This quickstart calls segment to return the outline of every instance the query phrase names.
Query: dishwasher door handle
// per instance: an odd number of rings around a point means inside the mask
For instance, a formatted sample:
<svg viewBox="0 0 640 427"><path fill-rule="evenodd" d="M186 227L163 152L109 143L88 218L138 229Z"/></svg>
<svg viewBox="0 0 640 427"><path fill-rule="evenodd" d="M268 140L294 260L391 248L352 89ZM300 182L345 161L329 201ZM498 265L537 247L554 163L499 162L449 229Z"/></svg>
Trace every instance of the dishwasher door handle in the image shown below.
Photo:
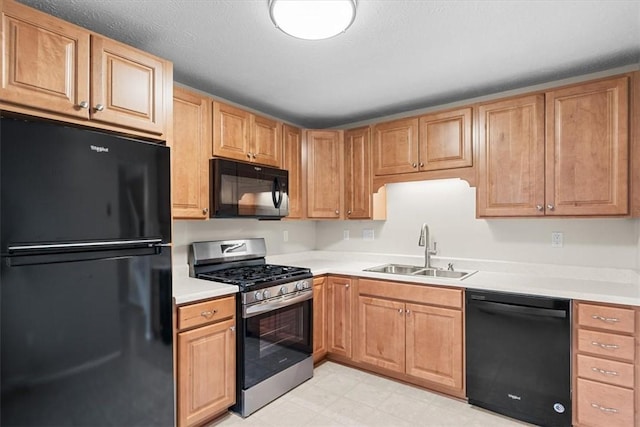
<svg viewBox="0 0 640 427"><path fill-rule="evenodd" d="M504 303L473 300L468 302L468 306L476 306L488 312L503 312L519 314L524 314L542 317L565 318L569 315L566 310L558 309L553 309L533 307Z"/></svg>

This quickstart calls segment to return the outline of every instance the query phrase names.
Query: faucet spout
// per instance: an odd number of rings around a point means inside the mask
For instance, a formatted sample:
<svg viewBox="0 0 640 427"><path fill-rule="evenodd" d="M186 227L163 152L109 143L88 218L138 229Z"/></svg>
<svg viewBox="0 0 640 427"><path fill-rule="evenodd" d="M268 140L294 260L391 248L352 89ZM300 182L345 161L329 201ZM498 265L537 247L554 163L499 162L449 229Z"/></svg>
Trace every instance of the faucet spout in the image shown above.
<svg viewBox="0 0 640 427"><path fill-rule="evenodd" d="M424 263L425 268L431 268L431 255L435 255L437 253L436 246L436 242L434 242L434 248L430 250L429 235L429 229L427 223L423 223L422 225L418 243L419 246L425 246L425 265Z"/></svg>

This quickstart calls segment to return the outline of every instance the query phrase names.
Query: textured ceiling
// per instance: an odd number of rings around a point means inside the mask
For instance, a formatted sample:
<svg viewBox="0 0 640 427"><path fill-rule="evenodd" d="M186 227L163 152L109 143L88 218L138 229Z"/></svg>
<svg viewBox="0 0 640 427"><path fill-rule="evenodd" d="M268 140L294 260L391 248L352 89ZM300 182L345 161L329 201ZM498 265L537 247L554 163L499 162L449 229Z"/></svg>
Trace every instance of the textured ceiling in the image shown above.
<svg viewBox="0 0 640 427"><path fill-rule="evenodd" d="M291 37L275 29L269 18L267 0L19 0L46 12L170 60L174 63L175 81L308 128L331 127L422 108L625 65L640 63L640 1L474 1L358 0L356 20L346 33L325 41L303 41Z"/></svg>

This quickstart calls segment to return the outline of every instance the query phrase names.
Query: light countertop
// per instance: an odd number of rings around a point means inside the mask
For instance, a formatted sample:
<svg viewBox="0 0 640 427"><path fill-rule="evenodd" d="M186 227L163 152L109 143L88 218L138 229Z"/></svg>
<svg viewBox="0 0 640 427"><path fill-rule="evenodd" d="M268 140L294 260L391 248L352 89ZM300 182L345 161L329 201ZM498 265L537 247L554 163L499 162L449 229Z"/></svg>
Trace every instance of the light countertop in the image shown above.
<svg viewBox="0 0 640 427"><path fill-rule="evenodd" d="M413 265L423 265L423 257L397 255L322 251L308 251L299 253L268 256L267 263L310 268L314 275L335 274L430 285L455 287L482 290L489 290L629 305L640 306L640 274L636 270L536 264L453 258L433 257L432 262L435 267L446 267L448 263L453 263L455 270L475 272L462 279L450 279L367 272L363 269L390 263ZM205 299L237 293L239 287L220 283L190 278L186 266L173 267L173 295L178 305Z"/></svg>

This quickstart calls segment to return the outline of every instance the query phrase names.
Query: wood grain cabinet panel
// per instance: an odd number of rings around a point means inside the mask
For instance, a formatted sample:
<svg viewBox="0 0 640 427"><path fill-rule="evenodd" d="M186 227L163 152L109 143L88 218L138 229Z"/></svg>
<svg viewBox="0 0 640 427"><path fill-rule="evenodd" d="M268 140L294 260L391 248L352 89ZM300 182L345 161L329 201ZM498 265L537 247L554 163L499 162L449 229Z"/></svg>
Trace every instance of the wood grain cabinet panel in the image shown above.
<svg viewBox="0 0 640 427"><path fill-rule="evenodd" d="M328 352L351 359L352 357L352 339L351 335L352 327L352 279L348 278L329 276L327 283L328 329Z"/></svg>
<svg viewBox="0 0 640 427"><path fill-rule="evenodd" d="M372 189L371 158L370 131L368 127L345 131L344 138L344 192L345 214L347 219L372 219Z"/></svg>
<svg viewBox="0 0 640 427"><path fill-rule="evenodd" d="M419 170L438 170L473 166L472 154L472 109L467 107L462 109L421 116L419 120Z"/></svg>
<svg viewBox="0 0 640 427"><path fill-rule="evenodd" d="M212 155L243 161L250 161L251 159L249 140L250 136L250 113L244 110L217 101L213 103L213 146Z"/></svg>
<svg viewBox="0 0 640 427"><path fill-rule="evenodd" d="M632 334L635 333L635 311L630 308L615 307L596 304L581 303L578 307L577 318L578 324L583 327L602 329L615 332Z"/></svg>
<svg viewBox="0 0 640 427"><path fill-rule="evenodd" d="M342 131L332 131L306 130L306 167L307 191L306 195L307 205L307 217L317 219L341 219L343 199L342 187L343 177L343 136Z"/></svg>
<svg viewBox="0 0 640 427"><path fill-rule="evenodd" d="M478 109L479 135L477 205L477 213L478 217L491 216L533 216L544 215L544 95L533 95L480 105Z"/></svg>
<svg viewBox="0 0 640 427"><path fill-rule="evenodd" d="M546 215L623 215L628 213L629 110L628 105L628 76L555 90L546 93Z"/></svg>
<svg viewBox="0 0 640 427"><path fill-rule="evenodd" d="M173 111L174 135L172 142L172 207L173 218L196 219L208 219L209 201L209 167L211 132L210 105L210 99L184 89L176 87L174 91Z"/></svg>
<svg viewBox="0 0 640 427"><path fill-rule="evenodd" d="M373 129L374 136L373 157L373 169L375 175L388 175L406 173L417 171L419 159L419 118L409 118L394 121L376 124Z"/></svg>
<svg viewBox="0 0 640 427"><path fill-rule="evenodd" d="M580 352L593 354L620 359L624 360L633 361L635 356L635 342L634 337L581 329L578 332L578 351Z"/></svg>
<svg viewBox="0 0 640 427"><path fill-rule="evenodd" d="M281 158L282 152L281 132L282 126L280 122L256 115L252 115L251 125L252 139L251 137L252 147L252 160L258 163L279 168L282 162Z"/></svg>
<svg viewBox="0 0 640 427"><path fill-rule="evenodd" d="M295 219L300 219L305 218L303 186L302 159L302 134L300 129L289 125L283 125L282 138L283 149L282 164L283 168L289 172L289 183L288 187L289 205L289 214L286 218Z"/></svg>
<svg viewBox="0 0 640 427"><path fill-rule="evenodd" d="M326 277L317 277L313 279L313 354L314 362L321 360L326 356L328 349L327 322L327 281Z"/></svg>
<svg viewBox="0 0 640 427"><path fill-rule="evenodd" d="M355 360L401 373L405 373L405 304L400 302L364 296L358 296L359 319L358 338L358 354Z"/></svg>
<svg viewBox="0 0 640 427"><path fill-rule="evenodd" d="M580 426L601 427L629 427L634 426L634 392L628 389L599 383L583 379L578 379L575 397L577 401L577 421Z"/></svg>

